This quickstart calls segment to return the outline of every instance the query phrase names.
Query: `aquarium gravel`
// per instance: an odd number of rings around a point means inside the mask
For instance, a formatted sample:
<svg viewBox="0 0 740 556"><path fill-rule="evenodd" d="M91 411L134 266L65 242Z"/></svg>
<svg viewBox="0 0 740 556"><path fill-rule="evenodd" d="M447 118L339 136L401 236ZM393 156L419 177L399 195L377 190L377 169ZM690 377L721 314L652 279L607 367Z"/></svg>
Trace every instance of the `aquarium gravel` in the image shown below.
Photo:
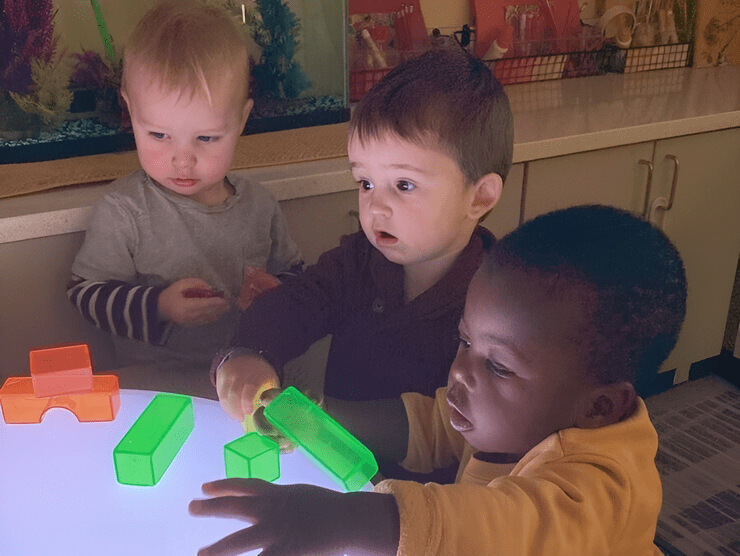
<svg viewBox="0 0 740 556"><path fill-rule="evenodd" d="M0 147L13 147L65 141L78 139L110 136L119 133L119 130L110 128L89 119L82 119L66 121L57 131L48 132L43 131L38 138L13 141L6 141L0 137Z"/></svg>

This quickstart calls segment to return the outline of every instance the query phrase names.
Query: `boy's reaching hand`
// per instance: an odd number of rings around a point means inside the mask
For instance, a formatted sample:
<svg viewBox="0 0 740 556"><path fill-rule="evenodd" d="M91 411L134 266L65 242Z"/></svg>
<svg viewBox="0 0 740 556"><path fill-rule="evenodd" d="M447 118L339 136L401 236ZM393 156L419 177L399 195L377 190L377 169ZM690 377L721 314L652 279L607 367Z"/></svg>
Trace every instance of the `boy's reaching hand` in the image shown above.
<svg viewBox="0 0 740 556"><path fill-rule="evenodd" d="M221 556L242 554L247 551L262 548L262 556L342 556L346 554L355 554L379 556L396 554L400 536L399 513L393 495L365 492L341 493L309 485L276 485L257 479L227 479L204 484L203 492L211 498L191 501L188 509L192 515L242 519L253 525L200 550L198 556Z"/></svg>
<svg viewBox="0 0 740 556"><path fill-rule="evenodd" d="M162 291L158 300L158 309L160 318L182 326L192 328L214 322L219 319L229 311L229 305L227 300L211 289L206 281L196 278L187 278L176 281Z"/></svg>
<svg viewBox="0 0 740 556"><path fill-rule="evenodd" d="M260 397L259 405L252 416L254 427L259 434L273 440L279 447L281 453L292 453L296 447L276 428L270 423L264 415L265 408L278 396L282 393L283 388L271 388L263 392Z"/></svg>
<svg viewBox="0 0 740 556"><path fill-rule="evenodd" d="M280 381L276 371L265 359L255 353L248 353L229 358L219 367L216 377L216 385L219 401L224 411L235 420L242 422L247 414L252 415L259 404L258 396L268 388L274 388L279 387Z"/></svg>

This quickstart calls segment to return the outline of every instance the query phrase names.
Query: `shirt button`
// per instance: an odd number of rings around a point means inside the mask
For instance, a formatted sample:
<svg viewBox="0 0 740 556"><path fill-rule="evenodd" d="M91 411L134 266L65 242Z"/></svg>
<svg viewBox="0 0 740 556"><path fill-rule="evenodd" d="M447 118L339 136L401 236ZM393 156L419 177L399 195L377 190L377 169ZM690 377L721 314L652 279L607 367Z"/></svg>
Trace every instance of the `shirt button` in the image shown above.
<svg viewBox="0 0 740 556"><path fill-rule="evenodd" d="M377 298L373 301L372 308L373 312L378 313L382 313L384 310L384 304L382 299L378 298Z"/></svg>

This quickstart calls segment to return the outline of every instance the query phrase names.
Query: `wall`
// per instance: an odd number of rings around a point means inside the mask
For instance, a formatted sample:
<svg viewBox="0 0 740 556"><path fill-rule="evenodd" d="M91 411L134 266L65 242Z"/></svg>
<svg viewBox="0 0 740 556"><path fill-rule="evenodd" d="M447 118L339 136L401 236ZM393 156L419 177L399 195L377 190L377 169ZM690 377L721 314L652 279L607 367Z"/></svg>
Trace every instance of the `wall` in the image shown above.
<svg viewBox="0 0 740 556"><path fill-rule="evenodd" d="M430 30L438 27L443 34L451 35L455 31L461 29L464 24L471 24L470 17L470 10L468 0L420 0L421 9L424 16L425 26Z"/></svg>
<svg viewBox="0 0 740 556"><path fill-rule="evenodd" d="M85 50L92 50L100 54L104 58L105 52L91 5L90 0L53 0L58 10L56 22L57 30L60 34L60 46L67 49L69 53ZM145 12L156 3L156 0L98 0L106 22L106 26L117 50L121 48L134 26Z"/></svg>
<svg viewBox="0 0 740 556"><path fill-rule="evenodd" d="M84 231L16 242L0 244L0 268L4 269L0 277L0 351L3 365L0 369L0 384L8 376L28 375L29 371L28 350L37 347L67 342L88 342L91 348L92 359L96 370L110 369L113 365L112 346L107 336L87 323L73 308L66 296L65 288L70 276L71 263L84 238Z"/></svg>

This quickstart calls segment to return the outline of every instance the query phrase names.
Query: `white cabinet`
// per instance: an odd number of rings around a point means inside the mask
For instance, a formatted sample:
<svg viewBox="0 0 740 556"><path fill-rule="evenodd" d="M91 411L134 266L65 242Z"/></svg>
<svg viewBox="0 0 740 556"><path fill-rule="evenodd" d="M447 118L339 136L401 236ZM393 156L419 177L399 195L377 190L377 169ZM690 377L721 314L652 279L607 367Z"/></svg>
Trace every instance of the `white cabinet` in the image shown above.
<svg viewBox="0 0 740 556"><path fill-rule="evenodd" d="M673 206L668 211L658 208L654 210L651 219L662 228L675 244L681 254L686 268L689 290L687 316L677 346L663 368L678 368L676 381L687 380L690 363L720 354L740 248L740 128L662 140L656 143L651 204L661 198L669 200L676 163L669 155L679 162ZM658 200L659 205L667 204Z"/></svg>
<svg viewBox="0 0 740 556"><path fill-rule="evenodd" d="M352 190L280 201L280 206L286 218L291 236L300 248L304 261L308 264L314 264L323 252L338 246L341 237L359 230L359 221L356 215L358 208L358 192L356 188Z"/></svg>
<svg viewBox="0 0 740 556"><path fill-rule="evenodd" d="M652 212L652 219L671 239L679 250L686 266L689 289L687 316L677 345L661 370L677 369L675 382L686 381L691 363L720 354L740 246L740 127L725 130L630 145L529 162L525 188L525 220L555 209L586 203L608 204L643 214L645 206L658 205ZM660 208L668 203L676 165L675 160L679 162L673 206L667 211ZM641 161L651 161L653 168L652 185L646 204L646 190L649 178L649 166Z"/></svg>
<svg viewBox="0 0 740 556"><path fill-rule="evenodd" d="M648 178L648 166L638 162L642 160L652 161L653 151L653 142L648 142L529 162L525 199L525 220L553 210L581 204L606 204L641 213L643 209Z"/></svg>

